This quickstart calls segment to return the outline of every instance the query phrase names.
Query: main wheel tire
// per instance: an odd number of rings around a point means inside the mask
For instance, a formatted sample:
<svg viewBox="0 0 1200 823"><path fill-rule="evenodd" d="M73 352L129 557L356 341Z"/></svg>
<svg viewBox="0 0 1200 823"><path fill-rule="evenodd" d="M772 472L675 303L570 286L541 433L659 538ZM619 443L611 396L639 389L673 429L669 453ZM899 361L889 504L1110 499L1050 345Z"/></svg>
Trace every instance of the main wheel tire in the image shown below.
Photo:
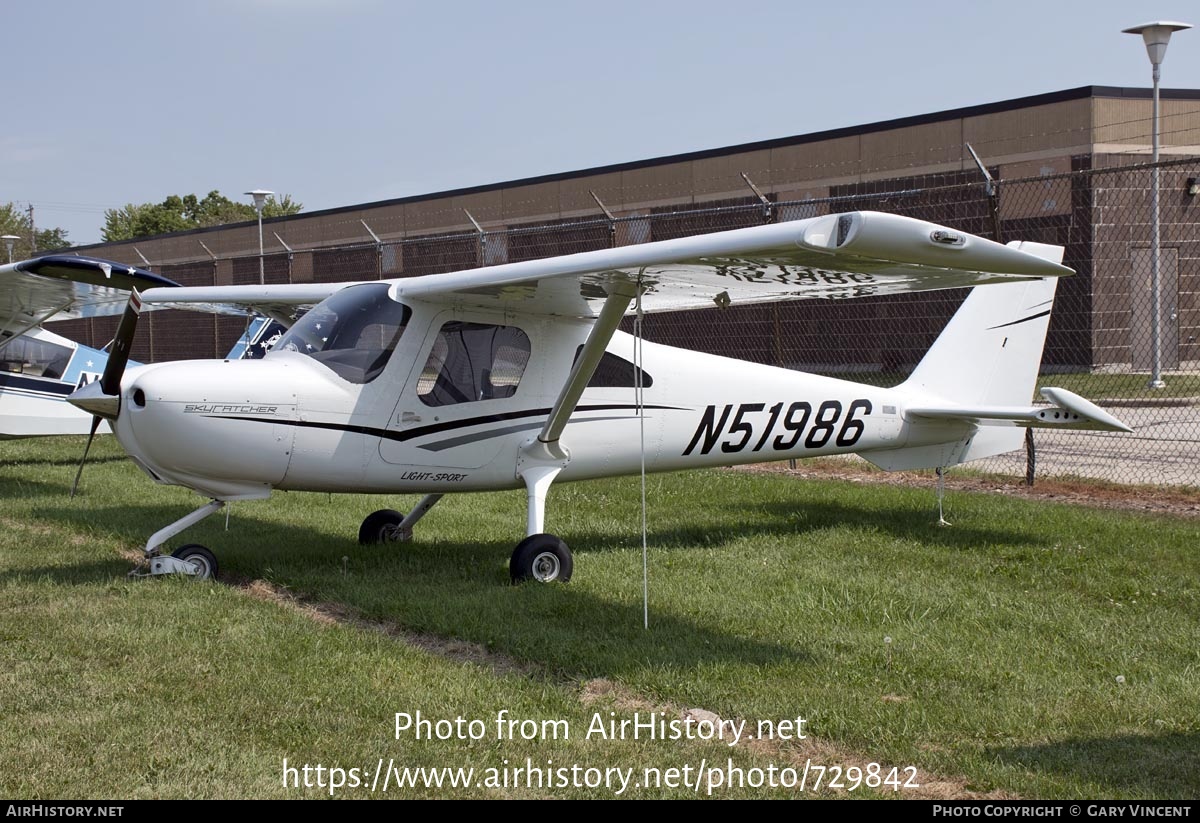
<svg viewBox="0 0 1200 823"><path fill-rule="evenodd" d="M538 534L527 537L514 549L510 562L510 575L514 584L530 580L546 583L553 582L569 582L573 571L573 560L571 552L563 540L552 534Z"/></svg>
<svg viewBox="0 0 1200 823"><path fill-rule="evenodd" d="M395 510L386 509L376 511L366 517L359 528L358 542L363 545L369 545L392 542L404 542L405 538L397 529L406 515Z"/></svg>
<svg viewBox="0 0 1200 823"><path fill-rule="evenodd" d="M217 578L219 570L217 560L211 551L199 544L188 544L177 549L172 553L172 557L191 564L197 569L195 579L201 580Z"/></svg>

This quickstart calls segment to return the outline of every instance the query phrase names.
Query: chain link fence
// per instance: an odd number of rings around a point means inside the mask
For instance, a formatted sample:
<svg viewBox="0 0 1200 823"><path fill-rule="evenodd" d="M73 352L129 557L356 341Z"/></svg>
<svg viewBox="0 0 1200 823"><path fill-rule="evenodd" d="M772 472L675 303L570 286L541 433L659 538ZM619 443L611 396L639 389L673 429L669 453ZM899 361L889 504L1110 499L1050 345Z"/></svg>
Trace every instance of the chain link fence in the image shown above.
<svg viewBox="0 0 1200 823"><path fill-rule="evenodd" d="M690 208L649 208L620 216L509 226L502 230L427 234L382 241L267 254L260 263L266 283L323 282L419 276L849 211L869 209L911 216L1002 241L1029 240L1065 246L1065 263L1078 273L1059 284L1038 386L1061 386L1097 402L1137 429L1134 435L1036 430L1029 450L971 464L986 471L1019 476L1083 476L1124 483L1200 486L1200 255L1199 158L1178 158L1152 166L1131 155L1089 155L1074 157L1069 172L1048 165L1033 177L1000 180L990 194L977 172L950 172L829 186L828 196L781 203L770 196L721 200ZM879 385L899 384L921 358L966 295L960 290L845 301L809 301L650 315L643 324L647 340ZM224 356L244 327L244 321L167 311L148 314L149 334L140 334L132 356L144 360ZM158 267L162 274L186 285L258 283L260 259L254 255ZM1152 277L1150 180L1157 171L1161 181L1157 335ZM110 338L116 319L60 323L62 333L102 343ZM1151 387L1155 360L1160 364L1162 387ZM219 267L231 267L220 281Z"/></svg>

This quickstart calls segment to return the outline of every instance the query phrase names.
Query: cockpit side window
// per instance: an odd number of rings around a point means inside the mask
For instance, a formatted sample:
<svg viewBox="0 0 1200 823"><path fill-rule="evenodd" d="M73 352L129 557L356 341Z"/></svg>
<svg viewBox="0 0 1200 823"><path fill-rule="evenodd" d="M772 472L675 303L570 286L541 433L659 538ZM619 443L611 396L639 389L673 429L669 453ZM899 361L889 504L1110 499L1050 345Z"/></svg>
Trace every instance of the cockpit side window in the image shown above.
<svg viewBox="0 0 1200 823"><path fill-rule="evenodd" d="M588 388L611 387L636 387L637 373L641 371L642 385L645 389L653 385L653 377L643 370L639 370L634 364L620 357L609 352L605 352L602 357L587 385ZM573 363L577 361L583 350L583 346L579 346L576 350Z"/></svg>
<svg viewBox="0 0 1200 823"><path fill-rule="evenodd" d="M531 350L529 338L520 328L453 321L441 326L417 386L418 398L427 406L440 406L510 397L515 393L528 363Z"/></svg>
<svg viewBox="0 0 1200 823"><path fill-rule="evenodd" d="M73 352L70 348L49 341L39 340L23 335L11 340L9 334L5 333L2 339L8 341L0 351L0 371L61 379Z"/></svg>
<svg viewBox="0 0 1200 823"><path fill-rule="evenodd" d="M368 383L382 373L403 332L411 313L409 308L388 297L389 286L385 283L371 283L348 287L336 293L305 314L273 347L272 352L289 351L304 354L321 363L349 382L360 384Z"/></svg>

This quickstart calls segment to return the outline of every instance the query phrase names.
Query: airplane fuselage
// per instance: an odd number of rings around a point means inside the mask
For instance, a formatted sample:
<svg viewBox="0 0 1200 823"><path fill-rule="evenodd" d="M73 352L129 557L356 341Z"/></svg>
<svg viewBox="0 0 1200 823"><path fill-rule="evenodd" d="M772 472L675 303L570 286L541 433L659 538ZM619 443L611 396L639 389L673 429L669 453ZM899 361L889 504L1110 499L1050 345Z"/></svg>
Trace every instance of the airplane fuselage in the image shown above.
<svg viewBox="0 0 1200 823"><path fill-rule="evenodd" d="M132 368L125 374L117 436L136 461L160 482L180 484L219 499L264 497L273 489L378 493L457 492L521 488L523 484L515 469L522 446L539 433L591 327L589 322L443 310L417 305L383 371L367 382L349 381L306 353L277 350L259 361L191 361ZM578 480L637 473L644 460L648 472L728 465L916 446L970 434L966 424L914 425L904 419L905 398L897 391L643 342L644 385L640 407L635 382L633 337L618 333L563 433L561 443L570 457L558 480ZM493 328L522 343L494 347L492 368L469 364L484 375L485 388L437 392L435 371L454 357L445 353L448 327L483 335ZM463 386L479 386L467 375Z"/></svg>
<svg viewBox="0 0 1200 823"><path fill-rule="evenodd" d="M33 328L13 339L3 338L0 350L0 439L42 436L88 434L92 417L66 402L68 396L78 388L98 378L108 359L107 353L83 345L41 328ZM106 424L101 431L109 432Z"/></svg>

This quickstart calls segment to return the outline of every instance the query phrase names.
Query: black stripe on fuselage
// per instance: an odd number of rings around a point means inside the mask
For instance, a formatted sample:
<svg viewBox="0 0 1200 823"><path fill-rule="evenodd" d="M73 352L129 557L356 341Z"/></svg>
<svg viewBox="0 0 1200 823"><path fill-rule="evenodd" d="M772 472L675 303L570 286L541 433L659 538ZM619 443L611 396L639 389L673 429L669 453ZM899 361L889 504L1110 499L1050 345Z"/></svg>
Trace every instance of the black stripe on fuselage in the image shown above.
<svg viewBox="0 0 1200 823"><path fill-rule="evenodd" d="M544 425L542 421L531 421L498 428L494 428L422 444L418 447L428 451L440 451L455 447L523 431L529 431L539 428ZM593 417L591 418L576 418L570 422L575 423L600 422L616 420L624 420L637 419L633 417Z"/></svg>
<svg viewBox="0 0 1200 823"><path fill-rule="evenodd" d="M539 416L549 416L551 408L543 408L494 414L429 425L401 431L329 422L284 420L272 418L246 417L228 417L216 415L206 415L207 418L259 422L307 428L316 428L362 434L400 442L404 442L427 435L485 424ZM634 404L600 404L575 407L577 412L624 410L638 410L638 406ZM644 406L648 410L687 410L682 407L660 406Z"/></svg>
<svg viewBox="0 0 1200 823"><path fill-rule="evenodd" d="M0 372L0 389L8 388L21 389L55 395L64 398L74 392L76 387L53 378L36 378L4 372Z"/></svg>
<svg viewBox="0 0 1200 823"><path fill-rule="evenodd" d="M988 328L988 330L993 330L1016 325L1049 315L1052 310L1048 309L1044 311L1015 321Z"/></svg>

